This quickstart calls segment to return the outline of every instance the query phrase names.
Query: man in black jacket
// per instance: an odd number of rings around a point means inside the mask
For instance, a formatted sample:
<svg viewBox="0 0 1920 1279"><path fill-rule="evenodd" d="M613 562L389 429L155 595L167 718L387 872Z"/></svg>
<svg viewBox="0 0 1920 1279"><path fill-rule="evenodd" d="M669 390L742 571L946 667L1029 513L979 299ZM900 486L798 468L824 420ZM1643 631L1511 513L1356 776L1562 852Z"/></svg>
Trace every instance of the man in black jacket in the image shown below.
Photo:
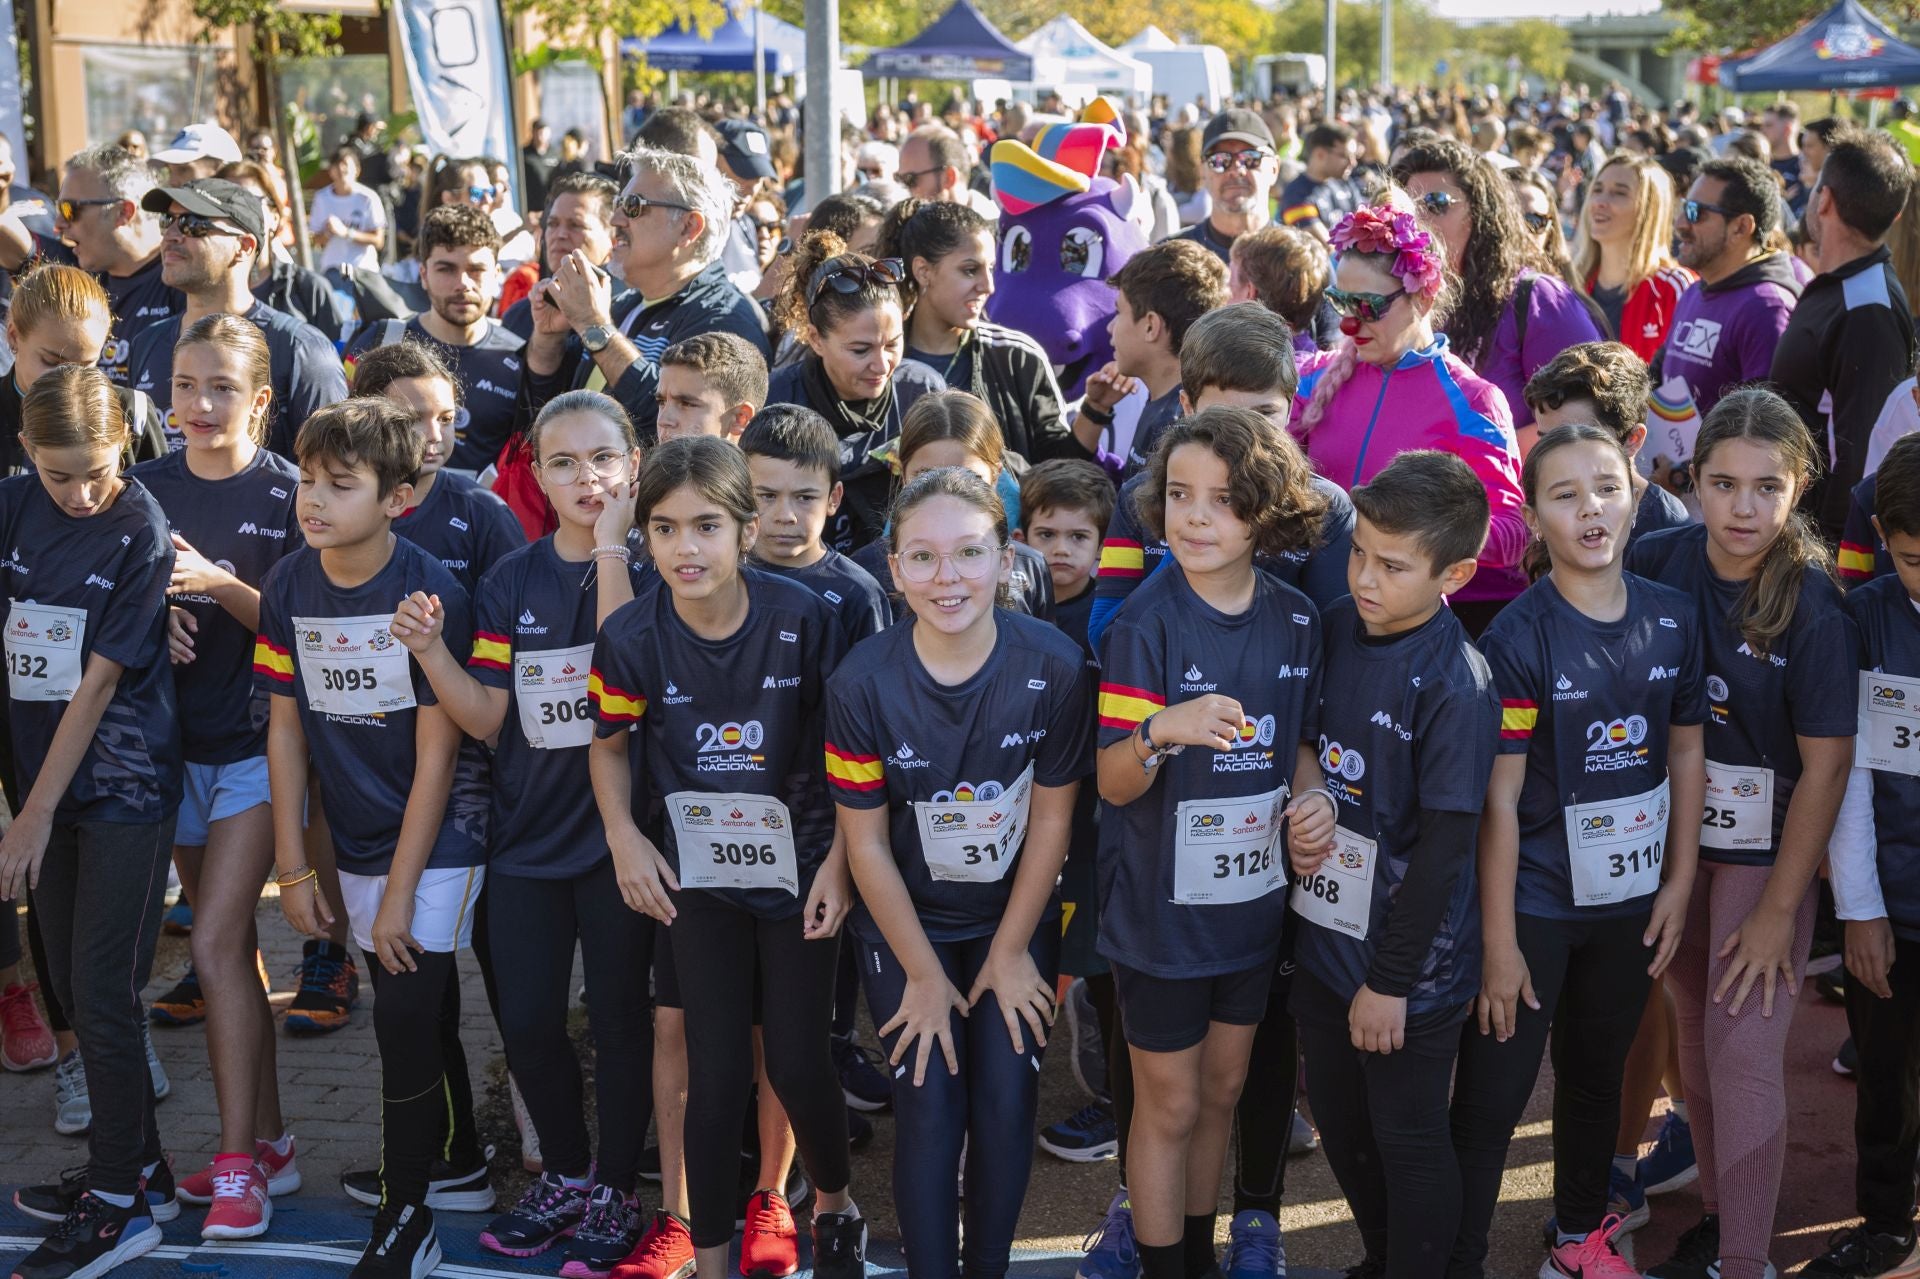
<svg viewBox="0 0 1920 1279"><path fill-rule="evenodd" d="M1818 276L1806 286L1775 352L1770 379L1795 407L1831 460L1830 470L1813 487L1805 505L1830 543L1838 544L1845 522L1850 490L1862 479L1866 448L1874 424L1890 392L1912 372L1916 335L1908 302L1883 241L1905 205L1913 178L1910 164L1890 138L1877 132L1846 137L1833 146L1807 199L1804 225L1815 248Z"/></svg>

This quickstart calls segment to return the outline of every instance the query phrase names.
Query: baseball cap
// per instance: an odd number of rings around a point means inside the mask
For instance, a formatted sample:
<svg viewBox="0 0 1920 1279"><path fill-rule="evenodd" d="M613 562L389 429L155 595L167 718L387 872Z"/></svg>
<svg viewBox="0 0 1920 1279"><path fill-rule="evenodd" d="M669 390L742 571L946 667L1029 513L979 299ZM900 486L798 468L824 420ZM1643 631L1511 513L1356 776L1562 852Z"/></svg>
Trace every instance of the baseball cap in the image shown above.
<svg viewBox="0 0 1920 1279"><path fill-rule="evenodd" d="M223 128L211 122L203 122L185 126L174 137L166 149L154 153L151 158L158 162L172 164L187 163L203 159L214 159L223 162L235 162L244 158L232 136Z"/></svg>
<svg viewBox="0 0 1920 1279"><path fill-rule="evenodd" d="M716 127L720 138L720 152L729 169L738 177L770 179L777 176L771 161L767 135L757 124L736 117L721 120Z"/></svg>
<svg viewBox="0 0 1920 1279"><path fill-rule="evenodd" d="M1258 113L1242 108L1232 108L1213 115L1202 134L1203 152L1210 151L1218 143L1229 140L1238 140L1253 146L1271 150L1275 145L1270 129Z"/></svg>
<svg viewBox="0 0 1920 1279"><path fill-rule="evenodd" d="M165 213L175 202L188 212L225 221L239 227L258 242L265 241L265 221L260 196L247 188L222 178L199 179L180 187L158 187L150 190L142 200L142 208L150 212Z"/></svg>

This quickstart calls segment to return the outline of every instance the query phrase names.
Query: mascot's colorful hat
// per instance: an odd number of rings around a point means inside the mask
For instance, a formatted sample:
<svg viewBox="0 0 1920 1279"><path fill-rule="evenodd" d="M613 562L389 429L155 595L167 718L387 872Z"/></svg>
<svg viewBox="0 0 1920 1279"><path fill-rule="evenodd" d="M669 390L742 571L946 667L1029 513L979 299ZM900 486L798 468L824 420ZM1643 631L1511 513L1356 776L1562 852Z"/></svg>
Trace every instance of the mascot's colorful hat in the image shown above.
<svg viewBox="0 0 1920 1279"><path fill-rule="evenodd" d="M996 142L990 152L990 167L996 200L1007 213L1017 216L1067 196L1086 193L1099 172L1105 150L1125 145L1126 135L1117 108L1105 98L1096 98L1083 112L1079 123L1047 125L1037 133L1031 146L1014 138Z"/></svg>

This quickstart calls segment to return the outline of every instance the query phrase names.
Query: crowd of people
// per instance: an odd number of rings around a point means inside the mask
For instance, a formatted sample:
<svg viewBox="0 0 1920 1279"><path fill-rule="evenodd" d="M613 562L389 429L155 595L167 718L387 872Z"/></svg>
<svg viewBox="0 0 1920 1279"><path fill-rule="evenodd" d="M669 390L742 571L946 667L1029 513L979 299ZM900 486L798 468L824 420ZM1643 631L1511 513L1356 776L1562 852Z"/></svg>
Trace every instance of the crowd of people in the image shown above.
<svg viewBox="0 0 1920 1279"><path fill-rule="evenodd" d="M1773 103L1757 123L1564 87L1534 97L1412 91L1093 113L1101 177L1141 248L1069 236L1061 265L1100 284L1110 359L1056 368L1046 312L987 305L1038 244L992 177L1009 142L1061 154L1059 103L882 107L843 139L845 192L807 200L790 101L755 120L721 102L632 103L617 164L534 123L519 184L497 160L401 153L362 119L307 194L278 168L270 137L193 124L159 151L132 135L64 158L53 198L0 181L9 375L0 386L8 733L0 735L0 1066L52 1072L55 1129L87 1138L86 1165L13 1201L53 1227L15 1279L91 1279L153 1249L186 1203L210 1240L261 1237L301 1179L259 961L258 906L268 880L304 951L288 1032L337 1032L370 983L381 1068L381 1148L341 1188L376 1211L355 1279L420 1278L443 1261L435 1213L492 1213L480 1246L593 1279L721 1275L737 1236L748 1279L794 1274L809 1205L812 1268L825 1279L863 1275L868 1236L849 1157L884 1109L897 1129L888 1187L912 1279L1005 1275L1035 1152L1117 1167L1078 1279L1277 1279L1287 1151L1321 1142L1361 1234L1357 1279L1481 1276L1510 1142L1551 1047L1554 1187L1542 1276L1634 1276L1617 1247L1657 1196L1698 1180L1704 1210L1650 1279L1764 1279L1789 1131L1782 1067L1814 945L1843 955L1861 1218L1802 1273L1832 1279L1920 1274L1913 1171L1920 1152L1920 904L1906 875L1920 855L1920 397L1913 375L1910 110L1887 132ZM533 1182L497 1205L461 1036L460 951L479 964ZM168 1149L151 1025L204 1024L221 1130L211 1150ZM1039 1066L1068 1005L1084 1109L1040 1116ZM577 948L595 1060L593 1125L567 1020ZM162 920L190 934L191 968L144 1005ZM1226 1255L1213 1242L1229 1146L1236 1160ZM637 1187L652 1132L661 1187L649 1213Z"/></svg>

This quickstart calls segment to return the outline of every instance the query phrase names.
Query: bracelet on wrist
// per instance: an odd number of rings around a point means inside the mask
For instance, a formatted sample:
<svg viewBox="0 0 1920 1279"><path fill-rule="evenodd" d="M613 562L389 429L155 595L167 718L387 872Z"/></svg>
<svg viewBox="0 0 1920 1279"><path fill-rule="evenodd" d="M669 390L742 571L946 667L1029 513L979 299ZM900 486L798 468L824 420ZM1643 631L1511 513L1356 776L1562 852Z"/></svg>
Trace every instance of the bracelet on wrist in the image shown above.
<svg viewBox="0 0 1920 1279"><path fill-rule="evenodd" d="M304 868L300 871L276 875L276 884L283 891L296 887L310 880L317 880L317 871L311 868Z"/></svg>
<svg viewBox="0 0 1920 1279"><path fill-rule="evenodd" d="M1080 414L1096 424L1104 426L1113 424L1114 414L1110 411L1083 404L1080 410Z"/></svg>
<svg viewBox="0 0 1920 1279"><path fill-rule="evenodd" d="M629 547L622 545L603 545L594 547L590 553L590 557L595 560L617 558L625 562L631 562L632 554Z"/></svg>

